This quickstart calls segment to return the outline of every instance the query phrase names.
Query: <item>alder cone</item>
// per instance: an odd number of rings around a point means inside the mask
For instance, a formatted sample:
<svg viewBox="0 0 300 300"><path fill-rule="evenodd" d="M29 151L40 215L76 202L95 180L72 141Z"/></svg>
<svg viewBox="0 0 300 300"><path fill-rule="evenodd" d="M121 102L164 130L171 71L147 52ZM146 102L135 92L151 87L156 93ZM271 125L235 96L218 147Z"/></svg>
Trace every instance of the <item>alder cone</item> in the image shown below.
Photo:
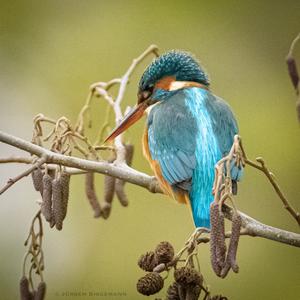
<svg viewBox="0 0 300 300"><path fill-rule="evenodd" d="M163 279L159 274L155 272L151 272L140 278L137 283L137 288L138 292L144 295L148 295L147 296L155 294L160 291L163 287L164 283Z"/></svg>
<svg viewBox="0 0 300 300"><path fill-rule="evenodd" d="M152 272L153 270L158 264L157 258L154 252L153 251L149 251L142 255L141 256L138 261L138 264L140 268L147 272Z"/></svg>

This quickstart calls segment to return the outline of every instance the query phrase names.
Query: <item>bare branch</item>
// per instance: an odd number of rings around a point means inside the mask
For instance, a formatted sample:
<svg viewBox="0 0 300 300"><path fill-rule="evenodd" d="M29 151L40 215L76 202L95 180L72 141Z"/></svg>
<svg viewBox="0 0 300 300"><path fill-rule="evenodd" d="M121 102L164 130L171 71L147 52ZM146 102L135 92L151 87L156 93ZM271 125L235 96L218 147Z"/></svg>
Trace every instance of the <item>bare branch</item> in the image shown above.
<svg viewBox="0 0 300 300"><path fill-rule="evenodd" d="M5 163L18 163L31 164L34 160L34 158L32 157L24 157L12 156L10 157L4 158L0 158L0 164Z"/></svg>
<svg viewBox="0 0 300 300"><path fill-rule="evenodd" d="M15 183L24 177L29 175L33 171L39 167L46 162L46 158L43 154L41 157L41 158L36 161L31 167L14 178L10 178L7 183L0 191L0 195L2 194L8 189Z"/></svg>
<svg viewBox="0 0 300 300"><path fill-rule="evenodd" d="M55 153L34 144L0 131L0 141L35 155L45 158L45 163L49 163L61 165L72 168L70 171L74 173L85 171L91 171L115 177L145 188L154 193L162 193L162 190L159 186L156 178L135 170L124 164L110 163L102 161L93 161ZM295 233L276 228L262 223L252 218L241 212L239 212L242 218L242 225L246 235L260 237L297 247L300 247L300 234ZM226 218L230 220L232 219L233 209L223 204L223 211Z"/></svg>

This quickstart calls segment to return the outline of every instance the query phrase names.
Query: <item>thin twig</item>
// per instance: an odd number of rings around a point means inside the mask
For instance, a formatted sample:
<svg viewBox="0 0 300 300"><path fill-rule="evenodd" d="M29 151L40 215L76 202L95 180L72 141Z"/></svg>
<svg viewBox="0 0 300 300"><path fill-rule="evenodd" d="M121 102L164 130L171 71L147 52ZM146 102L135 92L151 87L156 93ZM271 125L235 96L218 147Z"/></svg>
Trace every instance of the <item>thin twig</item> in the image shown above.
<svg viewBox="0 0 300 300"><path fill-rule="evenodd" d="M46 156L40 156L42 157L35 162L31 167L17 176L13 178L10 178L7 183L0 191L0 195L2 194L8 189L15 183L24 177L29 175L33 171L39 167L46 162L47 159Z"/></svg>
<svg viewBox="0 0 300 300"><path fill-rule="evenodd" d="M263 159L261 158L256 158L256 159L258 163L256 163L246 158L245 163L250 166L259 170L264 173L273 187L276 193L277 193L283 204L285 209L289 212L296 221L300 227L300 216L299 212L296 211L289 202L276 181L275 177L272 172L268 169Z"/></svg>

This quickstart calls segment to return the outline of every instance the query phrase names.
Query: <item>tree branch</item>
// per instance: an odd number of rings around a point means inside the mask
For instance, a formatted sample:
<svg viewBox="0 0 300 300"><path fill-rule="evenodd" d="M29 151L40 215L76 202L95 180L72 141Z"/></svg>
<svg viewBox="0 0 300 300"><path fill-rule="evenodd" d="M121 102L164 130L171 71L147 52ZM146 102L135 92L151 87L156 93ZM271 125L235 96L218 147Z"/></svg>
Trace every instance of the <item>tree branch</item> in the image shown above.
<svg viewBox="0 0 300 300"><path fill-rule="evenodd" d="M14 178L10 178L7 183L0 191L0 195L2 194L8 189L15 183L24 177L29 175L30 174L36 169L46 162L46 159L45 155L42 155L41 158L36 161L31 167Z"/></svg>
<svg viewBox="0 0 300 300"><path fill-rule="evenodd" d="M44 148L19 138L0 131L0 141L7 144L35 155L39 157L44 157L46 163L62 165L73 169L67 169L71 174L83 172L81 170L95 172L115 177L145 188L154 193L163 193L155 177L144 174L129 167L123 163L110 163L102 161L93 161L70 156L68 156L52 152ZM297 247L300 247L300 234L295 233L276 228L262 223L245 214L240 212L242 218L243 226L246 235L260 237L286 244ZM231 220L233 212L233 209L223 204L223 210L226 218Z"/></svg>

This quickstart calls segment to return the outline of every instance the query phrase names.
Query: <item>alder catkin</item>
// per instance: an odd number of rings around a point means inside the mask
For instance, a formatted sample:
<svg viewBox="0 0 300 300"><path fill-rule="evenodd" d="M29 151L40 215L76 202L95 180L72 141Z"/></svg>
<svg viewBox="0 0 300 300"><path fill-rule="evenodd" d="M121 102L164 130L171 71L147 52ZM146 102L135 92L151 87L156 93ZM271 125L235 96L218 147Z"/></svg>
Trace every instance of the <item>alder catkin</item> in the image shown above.
<svg viewBox="0 0 300 300"><path fill-rule="evenodd" d="M226 258L225 266L224 267L221 274L222 278L226 277L231 267L232 271L238 274L239 268L236 262L236 257L239 240L242 221L241 216L236 211L233 215L232 220L232 227L230 241Z"/></svg>
<svg viewBox="0 0 300 300"><path fill-rule="evenodd" d="M38 191L42 193L43 189L43 180L42 182L43 177L43 173L39 167L31 172L32 182L33 180L33 185L36 191Z"/></svg>
<svg viewBox="0 0 300 300"><path fill-rule="evenodd" d="M94 172L87 172L85 176L85 189L86 195L92 208L94 212L94 217L97 218L101 216L101 209L100 204L97 197L94 184Z"/></svg>
<svg viewBox="0 0 300 300"><path fill-rule="evenodd" d="M111 203L104 202L101 209L102 210L101 215L104 219L107 219L109 217L111 210Z"/></svg>
<svg viewBox="0 0 300 300"><path fill-rule="evenodd" d="M68 203L69 197L70 177L70 176L68 173L64 172L63 171L59 179L62 187L62 200L63 216L63 220L65 219L67 212Z"/></svg>
<svg viewBox="0 0 300 300"><path fill-rule="evenodd" d="M299 76L295 59L293 57L289 56L288 56L286 60L287 65L288 67L288 71L293 85L296 90L298 85L299 80Z"/></svg>
<svg viewBox="0 0 300 300"><path fill-rule="evenodd" d="M124 190L125 182L124 180L116 179L115 186L115 190L117 197L122 205L124 206L128 206L128 199L126 194ZM130 144L126 144L125 147L126 154L125 155L125 159L128 166L131 166L134 152L134 146Z"/></svg>
<svg viewBox="0 0 300 300"><path fill-rule="evenodd" d="M33 294L30 292L29 287L29 281L27 277L26 276L22 276L19 283L20 295L21 300L31 300L33 298Z"/></svg>
<svg viewBox="0 0 300 300"><path fill-rule="evenodd" d="M218 221L219 217L219 207L218 203L213 202L210 206L210 221L211 225L210 242L210 250L211 264L214 271L217 276L221 276L221 268L218 261L217 251L218 243L218 233L219 225Z"/></svg>
<svg viewBox="0 0 300 300"><path fill-rule="evenodd" d="M52 178L49 174L45 174L42 179L43 185L42 201L41 206L41 211L44 216L46 220L46 221L51 222L52 218Z"/></svg>
<svg viewBox="0 0 300 300"><path fill-rule="evenodd" d="M64 214L63 207L62 192L62 188L61 183L59 179L54 179L52 182L52 196L53 214L56 228L59 230L61 230L63 225L63 220Z"/></svg>
<svg viewBox="0 0 300 300"><path fill-rule="evenodd" d="M128 200L127 196L124 190L125 181L120 179L116 179L115 186L115 191L118 199L122 206L128 206L129 201Z"/></svg>
<svg viewBox="0 0 300 300"><path fill-rule="evenodd" d="M108 203L112 203L113 198L114 196L115 190L115 186L116 178L106 175L104 177L104 201Z"/></svg>
<svg viewBox="0 0 300 300"><path fill-rule="evenodd" d="M46 289L46 283L42 281L42 282L39 283L37 290L34 296L34 300L43 300L45 299Z"/></svg>
<svg viewBox="0 0 300 300"><path fill-rule="evenodd" d="M216 252L217 256L217 260L220 267L221 268L223 268L225 263L226 255L226 251L225 232L225 220L224 215L223 213L219 211L218 216L218 224L217 243Z"/></svg>
<svg viewBox="0 0 300 300"><path fill-rule="evenodd" d="M298 121L300 122L300 97L299 99L296 103L296 109Z"/></svg>

